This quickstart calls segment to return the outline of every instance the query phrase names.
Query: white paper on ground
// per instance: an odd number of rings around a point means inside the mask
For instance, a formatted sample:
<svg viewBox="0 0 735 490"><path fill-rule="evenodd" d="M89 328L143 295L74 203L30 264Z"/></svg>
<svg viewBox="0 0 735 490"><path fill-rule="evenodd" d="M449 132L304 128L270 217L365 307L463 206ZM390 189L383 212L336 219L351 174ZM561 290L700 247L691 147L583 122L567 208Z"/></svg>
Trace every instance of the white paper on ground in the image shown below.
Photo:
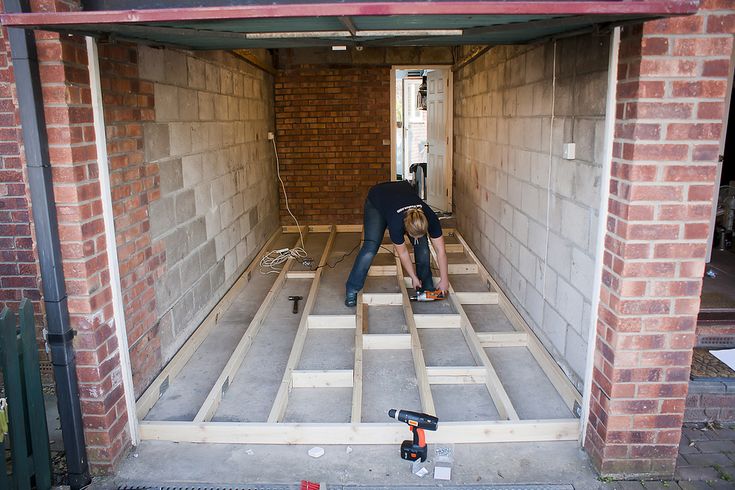
<svg viewBox="0 0 735 490"><path fill-rule="evenodd" d="M325 451L323 448L319 447L314 447L308 450L308 455L314 458L318 458L324 455Z"/></svg>
<svg viewBox="0 0 735 490"><path fill-rule="evenodd" d="M441 480L451 480L451 467L435 466L434 471L434 479Z"/></svg>
<svg viewBox="0 0 735 490"><path fill-rule="evenodd" d="M735 371L735 349L725 349L723 350L710 350L709 352L717 358L722 362Z"/></svg>

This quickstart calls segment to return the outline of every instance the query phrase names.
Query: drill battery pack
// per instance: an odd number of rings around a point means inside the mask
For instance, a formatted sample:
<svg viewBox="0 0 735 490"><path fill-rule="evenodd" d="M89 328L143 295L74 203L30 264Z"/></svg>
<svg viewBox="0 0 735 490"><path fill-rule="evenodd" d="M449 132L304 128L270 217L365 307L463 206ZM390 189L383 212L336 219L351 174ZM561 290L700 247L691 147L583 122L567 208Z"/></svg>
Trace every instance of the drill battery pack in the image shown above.
<svg viewBox="0 0 735 490"><path fill-rule="evenodd" d="M427 457L428 449L427 445L421 446L417 444L410 440L404 440L401 445L400 452L402 459L412 461L420 460L422 462L426 461Z"/></svg>

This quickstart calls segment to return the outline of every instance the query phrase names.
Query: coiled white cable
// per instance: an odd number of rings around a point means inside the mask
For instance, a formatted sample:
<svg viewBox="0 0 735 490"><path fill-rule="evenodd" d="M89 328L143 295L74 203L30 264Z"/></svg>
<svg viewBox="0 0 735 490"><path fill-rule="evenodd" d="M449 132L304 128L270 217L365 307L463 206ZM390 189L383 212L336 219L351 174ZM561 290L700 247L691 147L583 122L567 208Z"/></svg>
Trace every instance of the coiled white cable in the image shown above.
<svg viewBox="0 0 735 490"><path fill-rule="evenodd" d="M262 274L278 273L281 269L276 267L285 262L291 257L297 260L302 260L307 258L308 256L307 252L301 247L291 249L285 248L271 251L262 258L260 262L261 270Z"/></svg>
<svg viewBox="0 0 735 490"><path fill-rule="evenodd" d="M280 173L280 165L275 138L274 136L271 140L273 145L276 162L277 176L283 190L286 208L289 214L293 219L296 224L299 234L301 247L290 249L286 248L274 250L265 255L260 262L262 274L278 273L281 269L276 267L285 262L291 257L302 260L308 258L308 254L305 250L302 231L297 219L291 211L289 206L287 193L282 179Z"/></svg>

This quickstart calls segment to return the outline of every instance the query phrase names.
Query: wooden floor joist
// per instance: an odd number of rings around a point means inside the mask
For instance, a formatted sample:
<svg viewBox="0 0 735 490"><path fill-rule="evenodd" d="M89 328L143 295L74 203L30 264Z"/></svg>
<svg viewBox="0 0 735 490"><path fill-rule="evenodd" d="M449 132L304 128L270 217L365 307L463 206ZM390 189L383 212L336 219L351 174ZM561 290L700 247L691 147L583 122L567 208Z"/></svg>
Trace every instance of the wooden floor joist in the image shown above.
<svg viewBox="0 0 735 490"><path fill-rule="evenodd" d="M396 273L396 267L393 265L374 265L369 268L368 276L394 276Z"/></svg>
<svg viewBox="0 0 735 490"><path fill-rule="evenodd" d="M351 422L353 425L361 423L362 413L363 383L363 332L365 329L364 323L366 322L365 311L367 307L363 304L362 300L363 292L358 293L355 320L355 331L354 346L355 352L354 356L353 377L353 391L351 413Z"/></svg>
<svg viewBox="0 0 735 490"><path fill-rule="evenodd" d="M437 415L426 371L426 366L417 327L415 323L413 311L404 279L404 273L399 257L395 256L396 270L396 279L399 285L401 292L401 304L403 308L405 320L409 330L411 349L416 375L417 384L423 412L433 415Z"/></svg>
<svg viewBox="0 0 735 490"><path fill-rule="evenodd" d="M403 305L403 298L401 293L363 293L363 303L372 306L399 306Z"/></svg>
<svg viewBox="0 0 735 490"><path fill-rule="evenodd" d="M411 335L407 334L365 334L362 336L363 342L363 349L368 350L372 349L377 350L384 349L384 350L407 349L411 349Z"/></svg>
<svg viewBox="0 0 735 490"><path fill-rule="evenodd" d="M483 384L487 382L486 370L484 366L448 367L442 366L440 367L427 367L427 373L430 384Z"/></svg>
<svg viewBox="0 0 735 490"><path fill-rule="evenodd" d="M143 421L140 425L141 439L152 440L202 443L273 444L400 444L406 437L405 425L396 423L307 423L303 424L285 423L241 423L219 422L200 423L184 422L157 422ZM431 442L435 444L464 443L561 441L577 440L579 436L579 420L543 420L468 422L440 422L439 429L431 434Z"/></svg>
<svg viewBox="0 0 735 490"><path fill-rule="evenodd" d="M309 315L307 320L309 329L351 329L356 327L356 315Z"/></svg>
<svg viewBox="0 0 735 490"><path fill-rule="evenodd" d="M498 304L515 328L528 334L528 349L542 368L570 410L575 413L582 403L582 398L580 392L576 390L563 371L546 349L532 330L523 319L508 297L504 294L495 280L484 267L464 239L461 234L455 233L456 237L465 248L467 254L480 266L478 272L498 294Z"/></svg>
<svg viewBox="0 0 735 490"><path fill-rule="evenodd" d="M420 329L439 328L460 328L460 315L456 314L414 314L415 326Z"/></svg>
<svg viewBox="0 0 735 490"><path fill-rule="evenodd" d="M527 332L479 332L477 335L483 348L498 347L527 347L529 342Z"/></svg>
<svg viewBox="0 0 735 490"><path fill-rule="evenodd" d="M450 285L449 301L455 313L431 314L415 313L407 295L411 282L406 280L400 260L394 253L395 265L372 266L370 276L396 277L399 293L359 293L355 314L313 314L323 270L335 242L337 233L361 233L360 225L312 225L300 227L302 233L329 233L317 270L311 271L293 271L294 258L286 262L192 422L140 421L141 439L205 443L280 444L396 444L405 439L405 426L393 422L371 423L363 421L364 356L389 355L405 356L409 354L388 354L390 350L403 349L409 351L413 362L416 384L422 411L436 415L432 384L440 394L446 384L478 391L467 384L485 386L501 420L441 422L438 430L431 435L431 443L462 443L576 440L579 436L579 420L572 417L521 421L485 349L527 347L571 411L582 398L460 235L451 229L444 230L445 236L454 235L458 243L446 243L447 253L465 253L472 263L450 264L450 274L478 274L488 287L487 291L457 291ZM298 327L275 397L265 422L211 422L222 399L226 394L277 294L289 279L312 280L308 296L303 306ZM292 389L308 390L333 388L352 389L349 420L336 423L288 423L283 421ZM258 265L255 260L194 335L139 401L137 409L139 418L144 417L159 398L162 384L174 377L210 332L219 314L223 313L248 280L250 272ZM352 335L348 329L353 329L354 360L351 368L339 363L340 369L297 369L308 335L343 337ZM418 329L426 330L421 334L463 338L476 365L460 366L427 366ZM516 331L476 332L462 305L498 305ZM373 333L368 331L368 310L401 306L408 333ZM259 252L259 257L272 248L276 235ZM297 233L298 227L283 227L283 233ZM400 332L401 325L391 332Z"/></svg>
<svg viewBox="0 0 735 490"><path fill-rule="evenodd" d="M261 258L269 252L276 240L281 234L281 230L276 230L260 250L256 257L194 332L164 368L136 402L136 415L139 420L143 420L161 395L164 386L168 386L190 359L196 350L207 337L210 332L217 324L220 314L224 313L236 297L249 281L254 270L259 265Z"/></svg>
<svg viewBox="0 0 735 490"><path fill-rule="evenodd" d="M485 371L485 384L499 414L502 418L515 421L520 419L493 366L483 348L462 305L462 299L450 283L449 288L449 298L460 317L460 328L467 344L473 357L478 364L484 367ZM436 250L431 246L432 259L436 262Z"/></svg>
<svg viewBox="0 0 735 490"><path fill-rule="evenodd" d="M324 266L328 260L338 230L332 225L329 237L325 246L314 278L311 285L301 316L298 328L289 357L283 377L268 417L268 422L271 423L281 422L286 411L288 400L288 396L292 386L292 373L296 368L300 359L308 330L308 320L316 300L320 281Z"/></svg>
<svg viewBox="0 0 735 490"><path fill-rule="evenodd" d="M353 387L353 370L293 370L291 374L291 383L293 388L316 388L339 387Z"/></svg>
<svg viewBox="0 0 735 490"><path fill-rule="evenodd" d="M279 292L285 283L288 273L294 262L294 257L289 257L283 266L278 276L240 340L225 365L222 372L211 389L195 417L193 422L205 422L211 420L219 405L221 400L243 361L264 321L266 316Z"/></svg>

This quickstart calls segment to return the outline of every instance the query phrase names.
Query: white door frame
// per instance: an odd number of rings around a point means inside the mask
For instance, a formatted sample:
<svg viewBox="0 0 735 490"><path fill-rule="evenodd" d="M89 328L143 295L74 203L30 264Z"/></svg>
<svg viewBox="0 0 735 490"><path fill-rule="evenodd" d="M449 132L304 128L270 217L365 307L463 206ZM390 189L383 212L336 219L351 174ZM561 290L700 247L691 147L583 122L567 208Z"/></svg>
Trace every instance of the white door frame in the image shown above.
<svg viewBox="0 0 735 490"><path fill-rule="evenodd" d="M452 211L452 196L453 184L452 180L453 156L453 73L449 64L443 65L425 65L415 64L413 65L395 65L391 67L390 100L391 172L391 181L396 180L396 149L397 151L396 132L396 72L399 70L415 70L419 69L440 70L445 70L448 83L445 102L446 112L446 122L445 127L447 141L445 159L445 180L448 192L447 197L449 205L450 211Z"/></svg>
<svg viewBox="0 0 735 490"><path fill-rule="evenodd" d="M715 232L716 213L718 202L719 190L723 183L721 182L723 165L724 162L718 158L715 183L716 185L712 206L710 221L709 236L707 241L707 245L705 263L710 263ZM724 156L728 125L732 123L729 119L730 105L735 103L732 99L733 86L735 74L732 70L728 77L727 91L725 99L722 130L720 142L719 155ZM735 49L731 55L730 66L735 63Z"/></svg>

